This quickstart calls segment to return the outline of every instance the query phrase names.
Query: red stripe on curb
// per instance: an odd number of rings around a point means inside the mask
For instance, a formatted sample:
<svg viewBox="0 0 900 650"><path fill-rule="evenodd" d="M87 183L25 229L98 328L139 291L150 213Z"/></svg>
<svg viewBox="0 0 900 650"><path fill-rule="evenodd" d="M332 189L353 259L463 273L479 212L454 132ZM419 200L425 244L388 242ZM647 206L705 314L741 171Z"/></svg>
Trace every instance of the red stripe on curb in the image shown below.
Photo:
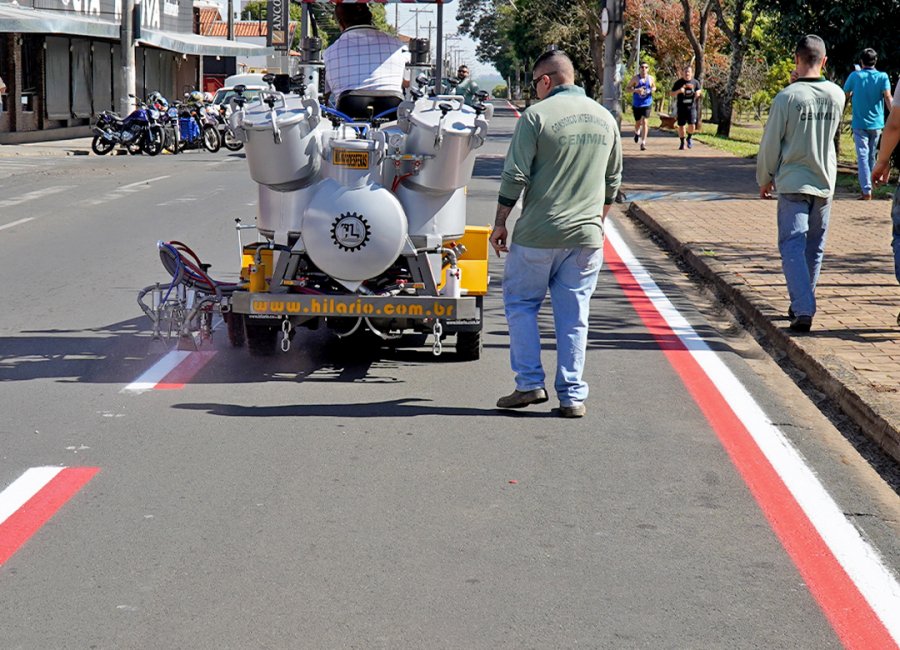
<svg viewBox="0 0 900 650"><path fill-rule="evenodd" d="M215 354L215 351L197 351L192 353L183 361L164 377L159 383L154 386L154 390L180 390L210 361Z"/></svg>
<svg viewBox="0 0 900 650"><path fill-rule="evenodd" d="M66 468L61 471L0 525L0 565L4 564L16 552L76 493L100 470L95 467L82 467L78 468Z"/></svg>
<svg viewBox="0 0 900 650"><path fill-rule="evenodd" d="M521 114L515 105L511 102L507 100L508 107L513 111L516 118L520 118Z"/></svg>
<svg viewBox="0 0 900 650"><path fill-rule="evenodd" d="M845 647L863 650L898 648L897 644L851 578L847 574L774 468L753 439L750 433L728 404L717 387L665 320L607 239L605 253L609 268L628 299L705 416L760 507L763 513Z"/></svg>

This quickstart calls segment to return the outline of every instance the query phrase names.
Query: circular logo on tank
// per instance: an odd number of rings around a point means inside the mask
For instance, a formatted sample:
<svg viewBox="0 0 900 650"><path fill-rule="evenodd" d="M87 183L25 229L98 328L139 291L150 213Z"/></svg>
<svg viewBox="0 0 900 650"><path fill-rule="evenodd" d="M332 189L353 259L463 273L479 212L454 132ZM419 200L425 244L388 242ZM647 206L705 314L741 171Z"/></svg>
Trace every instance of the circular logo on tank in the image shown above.
<svg viewBox="0 0 900 650"><path fill-rule="evenodd" d="M371 233L368 223L363 216L353 212L348 212L340 215L333 223L331 236L335 244L344 251L357 251L364 247L368 241Z"/></svg>

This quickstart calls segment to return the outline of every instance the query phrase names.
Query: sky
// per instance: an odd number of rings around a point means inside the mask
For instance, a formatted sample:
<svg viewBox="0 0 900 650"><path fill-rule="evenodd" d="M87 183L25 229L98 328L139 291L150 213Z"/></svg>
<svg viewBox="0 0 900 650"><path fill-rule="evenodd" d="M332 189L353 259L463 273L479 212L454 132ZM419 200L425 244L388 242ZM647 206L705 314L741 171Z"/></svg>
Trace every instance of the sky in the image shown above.
<svg viewBox="0 0 900 650"><path fill-rule="evenodd" d="M492 65L478 62L475 57L476 43L467 36L458 35L456 15L458 2L450 2L444 5L444 36L457 35L458 39L447 40L447 47L452 48L460 48L459 59L469 67L472 77L476 79L483 76L500 76ZM419 37L428 37L428 22L437 23L437 6L426 4L414 5L407 3L386 4L387 17L390 24L395 25L395 10L399 20L398 32L415 37L416 33L416 14L413 10L417 9L423 12L418 14L419 32ZM435 35L432 31L432 54L436 44L434 40Z"/></svg>

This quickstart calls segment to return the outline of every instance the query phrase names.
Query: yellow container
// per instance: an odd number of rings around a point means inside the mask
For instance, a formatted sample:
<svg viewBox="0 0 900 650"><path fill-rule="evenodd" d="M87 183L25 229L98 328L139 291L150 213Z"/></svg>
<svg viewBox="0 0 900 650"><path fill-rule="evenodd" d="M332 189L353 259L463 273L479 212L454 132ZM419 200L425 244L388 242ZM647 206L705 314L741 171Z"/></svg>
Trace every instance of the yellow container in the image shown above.
<svg viewBox="0 0 900 650"><path fill-rule="evenodd" d="M459 258L458 263L462 271L462 295L486 295L488 287L488 264L490 248L489 241L491 230L490 226L466 226L464 235L459 241L466 249L465 253ZM439 289L443 287L446 281L446 268L441 273Z"/></svg>

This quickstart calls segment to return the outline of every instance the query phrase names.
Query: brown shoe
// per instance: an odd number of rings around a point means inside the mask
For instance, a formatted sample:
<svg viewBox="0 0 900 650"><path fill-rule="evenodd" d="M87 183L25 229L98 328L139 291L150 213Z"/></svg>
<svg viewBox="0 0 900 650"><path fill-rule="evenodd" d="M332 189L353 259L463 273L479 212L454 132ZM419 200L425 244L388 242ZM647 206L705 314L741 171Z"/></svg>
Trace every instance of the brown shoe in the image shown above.
<svg viewBox="0 0 900 650"><path fill-rule="evenodd" d="M577 403L567 406L560 406L558 412L559 416L563 418L582 418L586 413L586 408L584 403Z"/></svg>
<svg viewBox="0 0 900 650"><path fill-rule="evenodd" d="M861 194L858 198L857 200L864 200L862 201L868 200L872 200L873 197L871 193L869 194Z"/></svg>
<svg viewBox="0 0 900 650"><path fill-rule="evenodd" d="M523 408L533 404L540 404L548 401L548 396L545 388L539 388L529 391L522 391L516 390L509 395L502 397L498 400L496 405L498 408L511 409Z"/></svg>

